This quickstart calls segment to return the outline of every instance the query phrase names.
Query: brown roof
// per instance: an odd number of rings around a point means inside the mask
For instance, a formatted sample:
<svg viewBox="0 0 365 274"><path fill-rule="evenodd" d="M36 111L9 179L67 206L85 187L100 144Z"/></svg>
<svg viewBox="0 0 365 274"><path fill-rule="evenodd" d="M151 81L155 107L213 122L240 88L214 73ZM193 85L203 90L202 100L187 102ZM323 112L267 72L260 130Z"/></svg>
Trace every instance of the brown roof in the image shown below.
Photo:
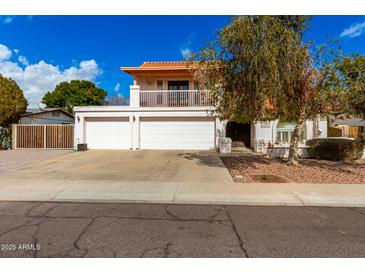
<svg viewBox="0 0 365 274"><path fill-rule="evenodd" d="M142 72L161 71L185 71L193 69L197 62L179 61L158 61L156 62L144 62L141 66L137 67L121 67L121 70L128 73L133 75L138 74Z"/></svg>
<svg viewBox="0 0 365 274"><path fill-rule="evenodd" d="M36 114L48 112L60 111L69 116L73 118L75 117L71 114L67 112L60 108L46 108L44 109L27 109L25 113L21 114L21 117L26 116L36 115Z"/></svg>

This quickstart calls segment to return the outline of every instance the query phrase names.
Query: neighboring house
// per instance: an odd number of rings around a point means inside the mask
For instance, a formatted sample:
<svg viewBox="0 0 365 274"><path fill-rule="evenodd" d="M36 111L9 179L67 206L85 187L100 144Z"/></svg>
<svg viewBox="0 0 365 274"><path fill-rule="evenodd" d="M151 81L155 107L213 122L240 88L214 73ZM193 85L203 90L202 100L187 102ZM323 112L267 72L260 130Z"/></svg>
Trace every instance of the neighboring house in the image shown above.
<svg viewBox="0 0 365 274"><path fill-rule="evenodd" d="M348 117L350 118L343 117L339 117L337 118L331 118L330 121L330 129L329 136L334 137L346 137L358 139L365 139L365 120L360 118L354 117Z"/></svg>
<svg viewBox="0 0 365 274"><path fill-rule="evenodd" d="M19 124L73 124L74 122L74 116L65 111L60 108L49 108L41 109L37 108L39 109L27 109L26 113L22 114L20 120L19 119Z"/></svg>
<svg viewBox="0 0 365 274"><path fill-rule="evenodd" d="M242 141L247 147L251 147L254 151L265 152L268 143L277 144L277 146L288 147L290 142L291 134L294 129L295 124L276 121L260 122L249 124L242 124L220 120L214 117L214 109L210 92L206 90L199 90L197 83L194 79L195 67L185 62L146 62L138 67L122 67L121 70L133 76L134 83L130 88L130 106L95 106L75 107L75 143L87 143L89 149L218 149L219 139L223 137L229 137L234 141ZM322 118L315 121L307 121L301 137L302 145L308 139L327 136L327 121Z"/></svg>

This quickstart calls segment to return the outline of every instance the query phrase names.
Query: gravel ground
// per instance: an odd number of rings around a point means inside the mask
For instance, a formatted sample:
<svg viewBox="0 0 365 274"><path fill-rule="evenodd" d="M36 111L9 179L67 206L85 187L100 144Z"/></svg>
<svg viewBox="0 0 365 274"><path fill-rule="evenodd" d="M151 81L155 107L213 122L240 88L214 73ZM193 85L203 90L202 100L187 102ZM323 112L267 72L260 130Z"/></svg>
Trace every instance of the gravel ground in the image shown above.
<svg viewBox="0 0 365 274"><path fill-rule="evenodd" d="M239 157L221 157L224 163L228 169L235 182L240 183L260 183L265 182L270 183L281 182L285 181L289 183L320 183L329 184L333 183L344 184L365 184L365 164L364 160L353 162L335 162L320 160L300 160L300 166L288 166L285 161L279 159L271 160L262 156L241 156ZM262 175L262 180L258 179Z"/></svg>

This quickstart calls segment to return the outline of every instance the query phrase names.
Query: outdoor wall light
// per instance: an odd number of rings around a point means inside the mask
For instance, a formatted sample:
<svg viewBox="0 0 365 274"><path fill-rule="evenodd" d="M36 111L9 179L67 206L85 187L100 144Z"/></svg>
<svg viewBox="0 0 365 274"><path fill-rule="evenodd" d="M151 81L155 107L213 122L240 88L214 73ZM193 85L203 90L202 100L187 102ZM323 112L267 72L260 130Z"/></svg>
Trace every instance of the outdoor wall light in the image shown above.
<svg viewBox="0 0 365 274"><path fill-rule="evenodd" d="M80 117L78 115L77 118L78 124L80 121Z"/></svg>

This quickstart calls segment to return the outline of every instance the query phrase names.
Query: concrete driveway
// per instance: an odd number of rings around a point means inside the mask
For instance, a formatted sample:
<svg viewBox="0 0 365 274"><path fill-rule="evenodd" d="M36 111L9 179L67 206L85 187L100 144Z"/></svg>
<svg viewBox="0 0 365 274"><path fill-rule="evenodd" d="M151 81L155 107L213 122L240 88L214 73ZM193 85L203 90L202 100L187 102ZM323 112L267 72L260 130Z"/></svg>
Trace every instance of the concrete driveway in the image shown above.
<svg viewBox="0 0 365 274"><path fill-rule="evenodd" d="M232 179L224 165L215 151L198 151L144 150L137 151L121 150L105 151L93 150L85 152L76 152L49 159L29 165L1 173L0 178L0 200L51 201L105 201L112 202L119 201L166 202L176 202L176 192L189 194L193 188L205 189L210 187L219 188L234 184Z"/></svg>
<svg viewBox="0 0 365 274"><path fill-rule="evenodd" d="M72 150L60 150L54 149L50 150L38 149L19 149L17 150L6 150L0 151L0 172L7 171L7 170L16 169L22 166L24 166L40 161L63 155L72 153Z"/></svg>

